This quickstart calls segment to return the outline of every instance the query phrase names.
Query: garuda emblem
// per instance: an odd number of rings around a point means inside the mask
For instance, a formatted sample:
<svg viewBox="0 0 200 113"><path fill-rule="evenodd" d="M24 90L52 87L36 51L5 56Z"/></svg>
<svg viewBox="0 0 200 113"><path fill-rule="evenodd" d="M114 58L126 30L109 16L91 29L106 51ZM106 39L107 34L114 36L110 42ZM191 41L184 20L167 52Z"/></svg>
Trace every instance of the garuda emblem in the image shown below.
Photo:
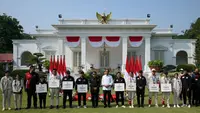
<svg viewBox="0 0 200 113"><path fill-rule="evenodd" d="M97 12L96 11L96 16L99 22L103 24L108 24L108 21L112 19L111 18L112 12L111 12L108 14L106 15L104 12L102 15Z"/></svg>

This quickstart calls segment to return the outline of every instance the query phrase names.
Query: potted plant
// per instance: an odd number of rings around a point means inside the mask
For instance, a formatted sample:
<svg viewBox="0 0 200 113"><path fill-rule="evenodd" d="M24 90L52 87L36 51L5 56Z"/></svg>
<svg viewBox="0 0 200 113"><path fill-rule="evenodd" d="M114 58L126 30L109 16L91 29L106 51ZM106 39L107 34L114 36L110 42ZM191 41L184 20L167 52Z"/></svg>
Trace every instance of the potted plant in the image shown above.
<svg viewBox="0 0 200 113"><path fill-rule="evenodd" d="M157 71L161 71L160 70L163 66L163 62L160 60L153 60L148 62L148 67L149 65L150 69L154 69L153 68Z"/></svg>

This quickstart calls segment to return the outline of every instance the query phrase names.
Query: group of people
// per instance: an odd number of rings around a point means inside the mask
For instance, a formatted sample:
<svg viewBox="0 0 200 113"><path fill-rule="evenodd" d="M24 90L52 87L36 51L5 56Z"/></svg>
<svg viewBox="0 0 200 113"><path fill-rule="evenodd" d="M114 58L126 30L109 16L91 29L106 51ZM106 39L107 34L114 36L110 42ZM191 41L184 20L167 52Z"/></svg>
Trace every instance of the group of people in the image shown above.
<svg viewBox="0 0 200 113"><path fill-rule="evenodd" d="M33 97L33 104L34 108L37 108L37 95L39 98L39 108L46 108L46 100L47 92L42 92L38 93L36 90L36 86L39 85L46 84L46 88L50 90L50 109L59 108L59 95L62 89L63 97L63 103L62 107L66 109L67 96L69 100L69 107L72 108L72 103L73 99L72 95L75 87L75 90L78 96L78 104L77 108L81 108L81 102L83 99L83 107L87 109L86 102L86 96L89 90L91 94L92 106L94 108L98 107L100 87L102 87L103 94L104 108L112 106L110 105L112 96L111 94L113 87L116 95L116 108L120 107L118 102L121 102L121 107L125 108L124 102L125 94L126 93L128 97L129 108L134 108L134 99L137 95L137 107L144 107L144 103L145 87L147 87L149 91L148 92L149 98L148 103L151 108L152 100L153 95L155 99L155 106L158 107L158 92L154 92L150 91L150 85L154 84L158 84L159 86L163 84L171 84L173 90L166 92L162 92L162 107L165 107L165 105L170 109L170 96L172 91L173 95L174 107L180 107L179 100L183 98L183 107L187 105L190 108L192 104L197 106L200 102L200 97L198 96L200 93L200 75L197 68L194 73L190 75L187 71L180 73L182 74L175 73L173 78L168 77L168 72L164 72L163 74L158 76L155 69L151 69L152 73L147 77L143 76L143 70L139 71L137 75L130 71L129 77L123 78L121 72L117 72L115 79L109 74L109 69L105 69L103 77L98 76L96 72L92 72L90 79L85 78L83 71L80 71L80 77L75 80L70 74L70 70L66 72L66 76L62 77L57 74L57 70L54 68L52 74L49 78L48 83L44 76L40 77L35 71L35 67L31 66L29 71L25 74L24 81L21 81L19 75L16 75L15 79L9 76L9 72L7 71L5 72L5 76L1 78L1 84L0 84L3 96L3 100L2 105L3 106L2 111L6 110L6 103L8 103L8 110L11 110L10 103L12 93L14 97L15 110L20 110L22 106L22 93L23 87L27 94L27 105L26 109L31 109L31 101ZM49 82L55 80L59 81L59 87L54 87L50 86ZM135 90L126 89L126 86L130 83L135 83ZM115 88L115 84L122 84L123 88L116 90ZM70 88L63 88L65 82L67 82ZM56 105L54 106L54 97L56 101Z"/></svg>

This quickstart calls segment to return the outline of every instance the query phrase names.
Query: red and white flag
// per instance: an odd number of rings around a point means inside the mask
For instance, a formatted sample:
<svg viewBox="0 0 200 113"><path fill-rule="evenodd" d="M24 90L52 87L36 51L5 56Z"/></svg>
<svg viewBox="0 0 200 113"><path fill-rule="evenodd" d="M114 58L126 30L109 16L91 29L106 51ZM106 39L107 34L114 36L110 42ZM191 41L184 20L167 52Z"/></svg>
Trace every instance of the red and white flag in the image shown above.
<svg viewBox="0 0 200 113"><path fill-rule="evenodd" d="M66 76L66 67L65 58L65 54L63 57L63 66L62 66L63 68L62 73L63 71L63 76Z"/></svg>
<svg viewBox="0 0 200 113"><path fill-rule="evenodd" d="M56 69L57 67L57 65L55 64L57 64L56 61L55 55L54 54L53 65L53 69Z"/></svg>
<svg viewBox="0 0 200 113"><path fill-rule="evenodd" d="M66 43L68 47L76 47L80 45L80 37L78 36L66 36Z"/></svg>
<svg viewBox="0 0 200 113"><path fill-rule="evenodd" d="M49 76L51 76L53 68L53 66L52 55L51 55L49 67Z"/></svg>
<svg viewBox="0 0 200 113"><path fill-rule="evenodd" d="M129 44L133 47L138 47L142 44L143 40L143 37L141 36L130 36L129 39Z"/></svg>
<svg viewBox="0 0 200 113"><path fill-rule="evenodd" d="M134 60L134 56L132 56L130 60L130 72L134 72L132 73L135 74L135 69Z"/></svg>
<svg viewBox="0 0 200 113"><path fill-rule="evenodd" d="M57 71L57 75L60 76L60 69L59 58L59 54L57 57L57 69L56 67Z"/></svg>
<svg viewBox="0 0 200 113"><path fill-rule="evenodd" d="M60 72L61 80L63 77L63 66L62 55L60 55L60 70L59 68Z"/></svg>
<svg viewBox="0 0 200 113"><path fill-rule="evenodd" d="M128 57L126 59L126 64L125 69L124 78L126 81L129 77L130 69L130 63Z"/></svg>
<svg viewBox="0 0 200 113"><path fill-rule="evenodd" d="M90 36L88 37L90 45L93 47L101 47L103 45L104 41L103 37L101 36Z"/></svg>
<svg viewBox="0 0 200 113"><path fill-rule="evenodd" d="M116 47L120 45L120 36L106 36L105 43L110 47Z"/></svg>
<svg viewBox="0 0 200 113"><path fill-rule="evenodd" d="M139 61L139 70L142 70L142 61L141 56L140 54Z"/></svg>

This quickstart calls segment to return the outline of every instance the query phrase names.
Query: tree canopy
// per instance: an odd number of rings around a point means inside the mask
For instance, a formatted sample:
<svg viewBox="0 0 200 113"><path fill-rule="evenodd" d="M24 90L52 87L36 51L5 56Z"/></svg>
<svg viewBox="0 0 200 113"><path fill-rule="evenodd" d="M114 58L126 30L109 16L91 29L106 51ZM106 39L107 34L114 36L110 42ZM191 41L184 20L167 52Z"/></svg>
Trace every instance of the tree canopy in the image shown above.
<svg viewBox="0 0 200 113"><path fill-rule="evenodd" d="M1 15L0 16L0 46L1 50L0 48L0 53L6 53L10 52L10 54L13 50L13 46L12 41L14 39L29 39L33 38L29 35L22 32L24 32L23 27L22 27L17 19L7 15L5 13Z"/></svg>

